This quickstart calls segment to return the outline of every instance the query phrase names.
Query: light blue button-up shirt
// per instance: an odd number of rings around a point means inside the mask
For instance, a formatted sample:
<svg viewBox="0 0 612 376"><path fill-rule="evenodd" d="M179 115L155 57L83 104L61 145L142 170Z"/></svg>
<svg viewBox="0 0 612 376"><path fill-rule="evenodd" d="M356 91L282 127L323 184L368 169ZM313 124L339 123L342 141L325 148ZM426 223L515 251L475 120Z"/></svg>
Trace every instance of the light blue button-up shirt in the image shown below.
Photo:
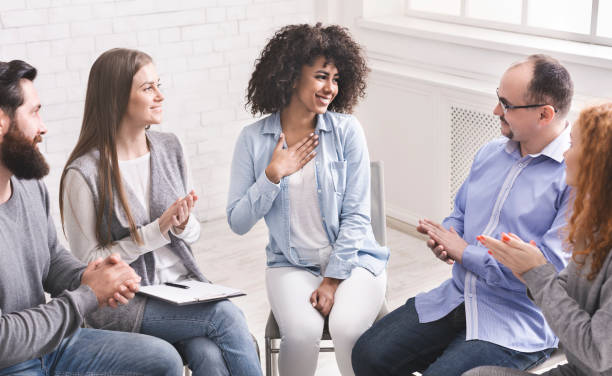
<svg viewBox="0 0 612 376"><path fill-rule="evenodd" d="M565 181L565 166L563 153L569 146L570 127L568 125L564 131L538 154L521 156L518 143L504 138L492 141L478 151L468 177L456 195L454 212L442 222L445 228L452 226L468 244L463 254L462 263L454 263L451 278L434 290L417 295L415 303L420 322L432 322L445 316L454 308L465 301L466 321L466 340L479 339L524 352L533 352L557 346L558 340L547 324L541 312L527 296L525 285L518 280L507 267L497 262L475 238L482 233L499 239L501 232L513 232L525 241L534 240L545 256L559 271L567 264L569 255L562 247L570 190Z"/></svg>
<svg viewBox="0 0 612 376"><path fill-rule="evenodd" d="M316 185L324 230L329 238L332 249L329 262L324 272L325 277L344 279L349 277L353 268L357 266L365 268L377 276L385 269L390 250L377 244L374 238L370 221L370 161L363 131L355 116L328 111L324 114L318 115L315 133L319 135L319 143L316 148L315 167ZM321 273L320 266L312 262L312 257L300 254L300 250L290 246L290 202L288 188L288 177L283 177L279 184L272 183L265 174L281 132L280 113L275 113L244 128L237 141L232 162L230 187L227 208L227 217L231 229L238 234L246 234L263 216L269 229L269 242L266 247L268 267L296 266L302 267L317 275Z"/></svg>

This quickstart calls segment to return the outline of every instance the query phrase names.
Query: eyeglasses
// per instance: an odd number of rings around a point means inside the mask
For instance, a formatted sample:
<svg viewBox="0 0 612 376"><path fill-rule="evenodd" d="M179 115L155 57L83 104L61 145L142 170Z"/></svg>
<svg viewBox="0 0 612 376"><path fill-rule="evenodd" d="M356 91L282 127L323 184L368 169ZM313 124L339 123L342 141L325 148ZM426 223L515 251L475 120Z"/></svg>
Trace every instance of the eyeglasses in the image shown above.
<svg viewBox="0 0 612 376"><path fill-rule="evenodd" d="M497 89L496 92L498 100L499 103L502 109L504 114L506 114L508 110L516 109L533 108L544 106L548 106L548 104L539 104L523 105L519 105L517 106L508 104L503 101L499 96L499 89ZM550 105L552 106L556 114L557 110L554 106Z"/></svg>

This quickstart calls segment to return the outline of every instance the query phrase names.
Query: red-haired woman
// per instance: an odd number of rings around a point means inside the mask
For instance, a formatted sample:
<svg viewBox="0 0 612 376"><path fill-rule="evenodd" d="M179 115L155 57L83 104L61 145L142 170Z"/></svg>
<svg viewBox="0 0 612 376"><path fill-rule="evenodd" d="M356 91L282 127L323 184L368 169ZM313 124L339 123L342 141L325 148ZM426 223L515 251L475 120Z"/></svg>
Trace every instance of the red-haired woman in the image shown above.
<svg viewBox="0 0 612 376"><path fill-rule="evenodd" d="M501 241L482 235L481 241L498 261L510 269L526 286L532 298L541 309L548 323L563 344L569 362L549 371L545 375L612 375L612 251L612 204L610 189L612 185L612 102L584 109L571 132L572 145L565 154L567 184L572 186L574 196L573 213L568 224L568 243L573 250L572 260L566 269L557 275L554 267L548 263L534 242L526 243L513 234L502 234ZM495 367L480 367L464 373L464 376L485 375L489 376L530 375L526 372Z"/></svg>

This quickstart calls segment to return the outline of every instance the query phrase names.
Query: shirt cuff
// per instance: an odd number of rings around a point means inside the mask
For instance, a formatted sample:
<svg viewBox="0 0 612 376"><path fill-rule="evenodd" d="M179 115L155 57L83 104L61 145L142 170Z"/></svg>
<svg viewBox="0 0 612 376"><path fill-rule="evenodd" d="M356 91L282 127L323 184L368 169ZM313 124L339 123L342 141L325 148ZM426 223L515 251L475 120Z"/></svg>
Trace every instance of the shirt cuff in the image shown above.
<svg viewBox="0 0 612 376"><path fill-rule="evenodd" d="M191 221L191 213L188 221L183 230L179 233L178 233L174 230L176 229L175 226L171 226L169 232L176 237L181 238L183 238L187 232L189 228Z"/></svg>
<svg viewBox="0 0 612 376"><path fill-rule="evenodd" d="M274 183L270 181L264 171L259 177L256 181L256 187L259 194L269 199L273 200L281 190L280 183Z"/></svg>
<svg viewBox="0 0 612 376"><path fill-rule="evenodd" d="M464 250L462 257L462 265L467 269L473 272L478 275L480 275L480 271L483 269L486 264L486 258L490 257L487 253L485 248L469 244L468 244Z"/></svg>
<svg viewBox="0 0 612 376"><path fill-rule="evenodd" d="M199 237L199 230L194 228L194 226L200 226L199 222L193 213L190 213L188 222L180 233L176 233L174 225L170 227L170 232L176 237L184 240L190 244L196 241ZM197 231L197 234L194 232Z"/></svg>
<svg viewBox="0 0 612 376"><path fill-rule="evenodd" d="M325 277L338 279L343 280L349 278L354 267L353 264L338 257L336 257L332 254L326 267L323 276Z"/></svg>
<svg viewBox="0 0 612 376"><path fill-rule="evenodd" d="M159 223L159 219L156 220L142 227L141 228L142 233L145 245L146 248L151 251L157 249L166 245L171 242L168 234L162 234Z"/></svg>
<svg viewBox="0 0 612 376"><path fill-rule="evenodd" d="M536 299L538 295L536 292L542 289L543 286L549 281L551 277L556 277L557 271L555 267L551 263L547 263L534 268L533 268L526 272L521 275L524 280L529 292L530 292L534 302L539 303Z"/></svg>
<svg viewBox="0 0 612 376"><path fill-rule="evenodd" d="M92 312L98 308L98 303L97 298L94 292L88 285L82 284L75 290L64 293L73 301L77 308L79 314L83 317Z"/></svg>

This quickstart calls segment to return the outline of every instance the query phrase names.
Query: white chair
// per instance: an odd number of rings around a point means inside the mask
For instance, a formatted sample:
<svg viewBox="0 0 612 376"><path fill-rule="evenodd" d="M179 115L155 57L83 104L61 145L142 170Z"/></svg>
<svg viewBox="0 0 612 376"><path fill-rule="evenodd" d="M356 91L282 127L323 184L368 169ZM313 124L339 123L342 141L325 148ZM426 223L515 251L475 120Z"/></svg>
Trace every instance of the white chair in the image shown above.
<svg viewBox="0 0 612 376"><path fill-rule="evenodd" d="M374 236L380 245L386 245L386 218L384 198L384 186L383 163L380 161L374 161L370 163L371 173L371 223ZM272 367L272 362L273 354L278 354L280 350L279 346L281 336L279 328L272 311L270 311L265 331L266 376L272 376L277 374L277 369ZM322 335L321 340L332 340L331 336L329 332L328 319L326 318ZM386 315L389 311L386 298L376 320ZM320 346L320 352L334 352L334 346Z"/></svg>

